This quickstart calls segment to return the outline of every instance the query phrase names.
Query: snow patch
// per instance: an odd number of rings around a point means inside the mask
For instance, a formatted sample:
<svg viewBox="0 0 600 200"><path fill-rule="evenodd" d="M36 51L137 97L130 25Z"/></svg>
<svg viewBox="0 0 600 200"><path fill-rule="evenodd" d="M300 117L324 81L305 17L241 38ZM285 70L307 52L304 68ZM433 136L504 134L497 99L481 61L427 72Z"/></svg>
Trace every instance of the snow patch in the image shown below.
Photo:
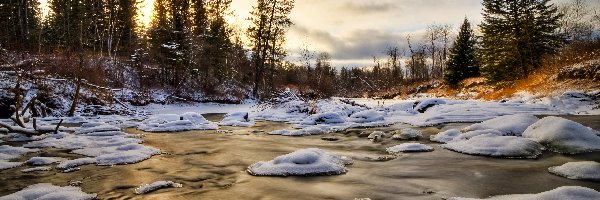
<svg viewBox="0 0 600 200"><path fill-rule="evenodd" d="M445 143L449 142L453 140L461 134L461 133L459 130L455 129L449 129L451 130L444 131L439 133L435 135L430 136L430 140L436 142L441 143Z"/></svg>
<svg viewBox="0 0 600 200"><path fill-rule="evenodd" d="M314 148L309 149L303 149L284 155L276 157L274 160L268 161L262 161L249 166L247 170L251 175L260 176L300 176L323 175L337 175L345 173L347 170L344 165L350 165L353 161L349 158L328 153L320 149Z"/></svg>
<svg viewBox="0 0 600 200"><path fill-rule="evenodd" d="M392 147L386 148L386 151L391 154L394 154L406 152L429 152L434 150L435 149L431 147L423 144L417 143L406 143L398 145Z"/></svg>
<svg viewBox="0 0 600 200"><path fill-rule="evenodd" d="M134 190L135 194L139 194L138 195L149 193L160 189L172 187L173 188L179 188L183 187L183 185L179 183L176 183L172 181L158 181L152 183L143 185L138 187Z"/></svg>
<svg viewBox="0 0 600 200"><path fill-rule="evenodd" d="M532 115L524 114L517 114L515 115L508 115L499 117L485 121L480 123L474 124L463 129L464 132L479 130L493 129L504 133L508 135L520 136L529 126L533 124L539 120L538 118Z"/></svg>
<svg viewBox="0 0 600 200"><path fill-rule="evenodd" d="M224 119L220 122L219 121L219 125L224 126L228 126L247 127L251 127L255 125L255 122L249 119L249 116L248 112L236 112L232 113L226 114Z"/></svg>
<svg viewBox="0 0 600 200"><path fill-rule="evenodd" d="M178 132L194 130L214 130L218 129L218 125L205 119L203 116L197 113L188 112L181 115L173 114L164 114L154 115L147 119L142 122L138 129L143 131L150 132Z"/></svg>
<svg viewBox="0 0 600 200"><path fill-rule="evenodd" d="M495 157L518 158L535 158L542 154L543 145L529 139L513 136L500 136L493 134L485 134L473 137L467 140L459 141L453 141L443 145L443 147L457 152L474 155L478 155Z"/></svg>
<svg viewBox="0 0 600 200"><path fill-rule="evenodd" d="M557 175L565 177L569 179L580 179L587 180L600 181L600 163L592 161L584 161L582 162L570 162L563 165L549 168L549 172Z"/></svg>
<svg viewBox="0 0 600 200"><path fill-rule="evenodd" d="M523 134L523 137L530 138L542 144L552 151L560 153L573 154L596 151L600 151L600 138L597 131L573 121L558 117L547 117L540 120L527 128Z"/></svg>
<svg viewBox="0 0 600 200"><path fill-rule="evenodd" d="M393 134L392 139L401 140L417 140L423 137L421 131L409 128L406 128L399 131L396 131L394 135Z"/></svg>
<svg viewBox="0 0 600 200"><path fill-rule="evenodd" d="M569 199L574 200L595 200L600 199L600 192L595 190L583 187L577 186L564 186L553 190L536 194L523 194L505 195L488 198L488 200L513 200L517 199L522 200L565 200ZM468 198L457 197L449 199L453 200L478 200L475 198Z"/></svg>
<svg viewBox="0 0 600 200"><path fill-rule="evenodd" d="M82 200L95 199L97 195L95 194L88 194L81 191L81 188L77 187L69 186L62 187L53 185L49 183L38 183L40 184L31 185L22 190L12 194L6 196L0 197L0 200L31 199L50 199L73 200Z"/></svg>

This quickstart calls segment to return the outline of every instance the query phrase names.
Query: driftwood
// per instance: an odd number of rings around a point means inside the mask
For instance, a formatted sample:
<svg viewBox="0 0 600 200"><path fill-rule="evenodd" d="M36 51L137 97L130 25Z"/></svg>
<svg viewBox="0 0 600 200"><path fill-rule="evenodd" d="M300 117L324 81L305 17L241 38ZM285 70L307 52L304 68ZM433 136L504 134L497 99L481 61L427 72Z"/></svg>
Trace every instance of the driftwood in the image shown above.
<svg viewBox="0 0 600 200"><path fill-rule="evenodd" d="M42 130L37 127L37 123L35 117L33 120L34 129L33 130L18 126L12 126L9 124L2 122L0 122L0 127L7 129L10 132L15 133L19 133L24 134L29 137L32 136L36 135L40 135L50 133L58 133L60 127L63 122L63 119L60 120L56 127L52 130Z"/></svg>

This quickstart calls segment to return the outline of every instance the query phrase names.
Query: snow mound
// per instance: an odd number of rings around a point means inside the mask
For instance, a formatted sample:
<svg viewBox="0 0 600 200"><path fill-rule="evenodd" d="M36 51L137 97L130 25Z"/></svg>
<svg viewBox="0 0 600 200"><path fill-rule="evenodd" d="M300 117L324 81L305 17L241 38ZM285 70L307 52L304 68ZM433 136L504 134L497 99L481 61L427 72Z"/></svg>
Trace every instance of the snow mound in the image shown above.
<svg viewBox="0 0 600 200"><path fill-rule="evenodd" d="M502 132L492 129L489 129L485 130L479 130L471 131L464 133L461 134L456 137L451 141L448 142L448 143L456 141L461 141L468 140L476 136L482 135L491 134L499 136L506 136L506 134Z"/></svg>
<svg viewBox="0 0 600 200"><path fill-rule="evenodd" d="M569 179L578 179L589 180L600 181L600 163L592 161L585 161L583 162L570 162L565 164L561 166L551 167L549 168L549 172L557 175L565 177Z"/></svg>
<svg viewBox="0 0 600 200"><path fill-rule="evenodd" d="M31 185L22 190L12 194L6 196L0 197L0 200L18 200L22 199L27 200L33 199L46 200L58 199L63 200L82 200L95 199L97 195L95 194L89 194L82 192L80 188L78 187L67 186L63 187L55 186L49 183L38 183L40 184Z"/></svg>
<svg viewBox="0 0 600 200"><path fill-rule="evenodd" d="M349 158L328 153L322 150L315 148L311 148L309 149L303 149L284 155L276 157L275 159L267 162L262 161L249 166L247 170L251 175L260 176L300 176L323 175L337 175L345 173L347 170L344 165L350 165L353 161Z"/></svg>
<svg viewBox="0 0 600 200"><path fill-rule="evenodd" d="M478 155L495 157L518 158L535 158L540 155L541 155L543 147L542 145L532 140L524 138L512 136L500 136L493 134L486 134L473 137L468 140L452 142L443 145L443 147L457 152L474 155Z"/></svg>
<svg viewBox="0 0 600 200"><path fill-rule="evenodd" d="M446 101L442 99L423 99L415 102L413 109L418 112L423 113L427 111L430 108L437 105L446 104Z"/></svg>
<svg viewBox="0 0 600 200"><path fill-rule="evenodd" d="M395 154L405 152L429 152L435 150L431 147L423 144L417 143L405 143L403 144L397 145L392 147L386 148L386 151L391 154Z"/></svg>
<svg viewBox="0 0 600 200"><path fill-rule="evenodd" d="M308 125L327 124L335 124L344 123L345 119L340 116L339 114L332 112L328 112L324 113L321 113L312 115L308 117L301 122L302 125Z"/></svg>
<svg viewBox="0 0 600 200"><path fill-rule="evenodd" d="M546 117L533 124L523 133L523 137L531 138L542 144L552 151L560 153L574 154L587 152L598 151L600 150L600 138L597 131L573 121L558 117Z"/></svg>
<svg viewBox="0 0 600 200"><path fill-rule="evenodd" d="M30 168L21 170L21 172L26 173L41 171L49 171L53 168L49 167L33 167L35 168Z"/></svg>
<svg viewBox="0 0 600 200"><path fill-rule="evenodd" d="M595 190L583 187L577 186L564 186L553 190L536 194L523 194L505 195L488 198L488 200L516 200L514 199L523 200L595 200L600 199L600 192ZM449 198L452 200L476 200L478 199L472 198Z"/></svg>
<svg viewBox="0 0 600 200"><path fill-rule="evenodd" d="M374 142L378 141L383 138L386 137L386 133L381 131L375 131L370 134L369 135L367 138Z"/></svg>
<svg viewBox="0 0 600 200"><path fill-rule="evenodd" d="M455 129L451 129L446 131L438 133L438 134L430 136L430 140L435 142L442 143L447 143L453 140L461 134L461 133L459 130Z"/></svg>
<svg viewBox="0 0 600 200"><path fill-rule="evenodd" d="M292 131L286 132L282 132L281 136L301 136L320 135L326 133L326 131L321 128L315 126L311 126L309 127L303 128L299 130Z"/></svg>
<svg viewBox="0 0 600 200"><path fill-rule="evenodd" d="M176 183L172 181L158 181L150 184L146 184L138 187L134 190L135 194L139 194L138 195L149 193L160 189L172 187L173 188L179 188L183 187L183 185L179 183Z"/></svg>
<svg viewBox="0 0 600 200"><path fill-rule="evenodd" d="M255 122L251 121L249 118L249 114L246 112L234 112L236 113L232 113L226 114L224 119L220 122L219 121L219 125L224 126L231 126L246 127L250 127L255 125Z"/></svg>
<svg viewBox="0 0 600 200"><path fill-rule="evenodd" d="M214 130L218 129L218 125L205 119L203 116L197 113L188 112L181 115L171 114L164 114L154 115L147 119L142 122L138 129L143 131L150 132L178 132L194 130Z"/></svg>
<svg viewBox="0 0 600 200"><path fill-rule="evenodd" d="M518 114L514 115L508 115L499 117L485 121L480 123L474 124L463 129L466 132L470 131L492 129L497 130L504 133L508 135L520 136L529 126L533 124L539 120L538 118L532 115L522 114Z"/></svg>
<svg viewBox="0 0 600 200"><path fill-rule="evenodd" d="M47 165L55 163L58 163L65 160L64 158L56 157L33 157L31 158L25 162L26 164L34 166Z"/></svg>
<svg viewBox="0 0 600 200"><path fill-rule="evenodd" d="M347 120L350 122L361 123L366 123L379 121L383 121L384 119L383 115L378 112L374 110L367 110L359 112L358 112L351 115L350 116Z"/></svg>
<svg viewBox="0 0 600 200"><path fill-rule="evenodd" d="M393 134L392 139L401 140L417 140L423 137L421 131L409 128L406 128L399 131L396 131L394 135Z"/></svg>

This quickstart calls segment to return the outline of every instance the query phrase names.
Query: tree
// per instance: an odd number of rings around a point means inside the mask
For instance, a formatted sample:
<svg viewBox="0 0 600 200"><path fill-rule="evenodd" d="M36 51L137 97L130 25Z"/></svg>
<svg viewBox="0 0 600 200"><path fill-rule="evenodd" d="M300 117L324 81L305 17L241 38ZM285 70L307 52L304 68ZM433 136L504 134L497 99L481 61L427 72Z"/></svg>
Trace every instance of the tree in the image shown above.
<svg viewBox="0 0 600 200"><path fill-rule="evenodd" d="M273 78L275 69L281 62L286 55L284 47L285 41L285 35L289 27L293 24L290 19L289 16L294 6L294 0L258 0L251 13L250 19L252 23L251 27L246 31L250 39L252 48L252 57L255 70L254 77L253 96L258 97L261 86L268 81L273 90ZM269 78L265 79L265 74L269 74ZM266 73L268 69L270 73Z"/></svg>
<svg viewBox="0 0 600 200"><path fill-rule="evenodd" d="M563 40L561 36L557 33L558 23L561 16L558 12L555 4L549 4L549 0L517 0L513 1L499 0L483 0L484 12L484 20L480 26L483 34L482 47L481 52L482 56L483 74L492 82L496 82L506 80L513 80L527 75L533 70L539 67L543 56L555 52L561 45Z"/></svg>
<svg viewBox="0 0 600 200"><path fill-rule="evenodd" d="M450 57L445 71L444 78L446 82L451 85L455 85L464 79L469 77L478 76L479 74L479 69L478 65L476 61L476 50L475 52L476 39L470 23L467 18L465 18L460 30L458 37L457 37L451 50L450 51Z"/></svg>
<svg viewBox="0 0 600 200"><path fill-rule="evenodd" d="M574 41L589 40L593 39L593 34L595 27L594 17L594 13L588 4L587 0L573 0L568 2L562 3L559 7L559 11L563 16L560 20L560 28L561 32L565 34L569 39Z"/></svg>
<svg viewBox="0 0 600 200"><path fill-rule="evenodd" d="M38 36L41 25L39 16L39 2L36 0L5 0L0 3L0 28L0 47L9 49L20 50L33 50L38 43Z"/></svg>

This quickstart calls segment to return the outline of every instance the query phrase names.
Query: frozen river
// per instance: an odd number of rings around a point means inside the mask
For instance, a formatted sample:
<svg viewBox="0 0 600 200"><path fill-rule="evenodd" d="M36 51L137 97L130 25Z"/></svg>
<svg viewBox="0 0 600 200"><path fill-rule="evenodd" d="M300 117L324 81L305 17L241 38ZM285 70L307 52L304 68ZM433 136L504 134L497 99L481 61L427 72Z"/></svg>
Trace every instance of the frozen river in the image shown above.
<svg viewBox="0 0 600 200"><path fill-rule="evenodd" d="M600 161L600 152L575 155L564 155L547 152L537 159L501 159L467 155L449 151L430 141L428 136L452 128L461 128L470 124L448 124L434 127L420 128L425 137L418 142L434 147L435 152L403 154L393 158L385 151L386 147L404 143L388 138L376 144L359 135L365 129L353 129L329 135L339 140L335 141L322 140L322 136L294 137L272 136L264 133L292 127L288 124L272 122L258 122L256 127L248 128L221 127L221 130L233 130L228 133L213 131L195 131L172 134L144 133L144 144L161 150L162 154L136 164L107 167L91 165L82 166L80 171L72 173L61 173L56 170L23 174L22 167L0 171L0 196L9 194L36 183L51 183L62 186L72 183L78 184L85 193L97 193L99 199L351 199L360 198L383 199L441 199L449 197L471 197L482 198L494 195L546 192L561 186L582 186L600 191L600 182L571 180L548 173L548 167L555 166L574 161ZM266 160L304 148L319 148L331 153L351 157L355 163L346 167L349 171L345 175L308 177L256 177L248 174L245 169L253 163ZM182 183L184 188L172 188L160 190L144 195L134 195L134 187L160 180L166 180ZM568 118L600 131L600 116L566 116ZM76 158L67 151L50 150L26 156L35 156ZM390 127L368 129L388 131L411 127L407 125L395 125ZM207 115L207 120L220 121L221 115ZM142 134L139 130L129 129L127 133ZM262 133L252 133L261 129Z"/></svg>

